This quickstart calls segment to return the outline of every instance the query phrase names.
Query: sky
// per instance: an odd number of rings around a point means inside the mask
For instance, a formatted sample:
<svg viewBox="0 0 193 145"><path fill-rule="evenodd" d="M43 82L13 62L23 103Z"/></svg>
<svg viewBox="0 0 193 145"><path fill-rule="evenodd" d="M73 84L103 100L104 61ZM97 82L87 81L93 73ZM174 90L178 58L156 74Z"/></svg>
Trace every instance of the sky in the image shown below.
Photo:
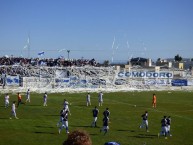
<svg viewBox="0 0 193 145"><path fill-rule="evenodd" d="M67 50L70 50L69 54L69 58L80 59L78 58L90 59L94 58L98 61L110 60L110 62L123 61L136 57L150 58L155 60L159 58L174 58L174 56L178 54L183 58L193 58L193 0L0 0L0 57L7 55L9 56L38 57L38 53L44 51L44 58L57 58L61 56L67 58L68 56Z"/></svg>

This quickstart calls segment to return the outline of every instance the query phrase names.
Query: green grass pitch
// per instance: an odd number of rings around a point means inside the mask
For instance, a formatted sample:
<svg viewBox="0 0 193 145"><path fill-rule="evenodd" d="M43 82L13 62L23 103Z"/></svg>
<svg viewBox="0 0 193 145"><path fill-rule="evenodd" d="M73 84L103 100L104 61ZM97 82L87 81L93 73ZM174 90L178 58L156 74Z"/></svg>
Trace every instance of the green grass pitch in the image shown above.
<svg viewBox="0 0 193 145"><path fill-rule="evenodd" d="M58 129L56 125L59 120L59 113L63 106L63 100L66 99L73 104L69 105L72 116L69 115L69 131L77 129L84 129L90 134L93 144L94 145L102 145L106 142L111 141L115 141L123 145L142 145L146 142L146 145L193 145L193 92L183 91L161 91L153 92L149 91L145 92L139 92L136 91L132 92L104 93L104 103L102 107L99 107L99 114L97 124L99 128L91 128L91 122L93 121L92 110L96 104L98 106L98 93L91 93L91 98L92 106L86 107L86 93L80 93L72 94L66 93L48 94L48 106L43 108L43 94L31 93L31 103L27 103L26 105L21 104L16 111L19 119L9 119L12 101L17 99L16 94L10 94L10 106L6 109L4 106L4 94L1 94L0 99L0 145L61 145L67 137L65 130L62 130L61 134L58 134ZM161 128L160 121L164 115L172 117L171 131L172 137L168 137L168 139L164 139L164 137L157 138L157 135ZM103 115L101 114L108 106L111 113L110 116L109 132L105 135L99 132L102 122ZM147 110L149 114L148 120L149 122L149 132L146 132L145 129L139 129L142 120L141 115ZM157 100L157 109L153 109L151 104L152 102L152 94L156 92ZM26 99L24 94L22 94L23 101Z"/></svg>

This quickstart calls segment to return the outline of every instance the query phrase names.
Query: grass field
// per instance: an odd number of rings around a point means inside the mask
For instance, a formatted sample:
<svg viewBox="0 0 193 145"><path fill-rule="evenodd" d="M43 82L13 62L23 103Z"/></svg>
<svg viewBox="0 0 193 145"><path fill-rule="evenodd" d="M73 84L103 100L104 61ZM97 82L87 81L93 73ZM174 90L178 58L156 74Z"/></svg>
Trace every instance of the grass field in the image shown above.
<svg viewBox="0 0 193 145"><path fill-rule="evenodd" d="M59 113L63 106L63 100L66 99L72 104L70 106L71 116L69 116L69 132L78 128L86 130L90 134L93 144L94 145L102 145L108 141L115 141L123 145L142 145L146 142L146 145L193 145L193 92L175 92L161 91L159 92L132 92L104 93L104 103L102 107L98 107L100 112L99 113L97 124L100 128L91 128L90 125L93 120L92 111L95 105L98 105L97 93L91 93L91 98L92 106L86 107L86 93L72 94L65 93L55 94L48 94L48 106L43 108L43 94L31 94L31 103L27 103L26 105L22 105L16 110L17 112L18 120L14 119L9 119L11 107L4 109L4 94L1 94L0 99L0 145L61 145L63 141L67 138L67 135L63 129L60 135L56 124L59 120ZM168 137L167 140L162 137L158 139L157 134L160 130L161 126L160 121L164 115L170 115L172 120L171 129L172 137ZM102 126L102 113L108 106L110 111L110 131L105 135L99 131ZM139 125L141 124L141 115L147 110L149 114L149 132L146 132L145 129L139 129ZM151 106L152 98L152 93L156 93L157 99L157 109L153 109ZM16 94L10 94L10 107L13 100L17 100ZM25 95L23 94L23 100L25 100Z"/></svg>

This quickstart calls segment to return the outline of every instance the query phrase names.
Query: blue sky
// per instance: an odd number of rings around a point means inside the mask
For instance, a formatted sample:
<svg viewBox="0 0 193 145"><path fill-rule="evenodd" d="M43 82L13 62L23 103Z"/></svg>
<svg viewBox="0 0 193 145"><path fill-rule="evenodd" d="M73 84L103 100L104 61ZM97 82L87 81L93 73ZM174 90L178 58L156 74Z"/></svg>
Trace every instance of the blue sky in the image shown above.
<svg viewBox="0 0 193 145"><path fill-rule="evenodd" d="M67 54L66 50L70 50L70 58L79 58L83 57L89 59L94 58L100 61L105 60L122 61L127 60L132 57L143 57L155 59L160 58L174 58L174 56L178 54L184 58L193 58L193 0L14 0L0 0L0 56L9 55L28 57L28 51L23 47L27 44L28 34L30 37L30 57L37 57L38 52L44 51L45 53L44 57L51 57L56 58L61 55L67 58ZM57 51L62 49L66 49L63 51Z"/></svg>

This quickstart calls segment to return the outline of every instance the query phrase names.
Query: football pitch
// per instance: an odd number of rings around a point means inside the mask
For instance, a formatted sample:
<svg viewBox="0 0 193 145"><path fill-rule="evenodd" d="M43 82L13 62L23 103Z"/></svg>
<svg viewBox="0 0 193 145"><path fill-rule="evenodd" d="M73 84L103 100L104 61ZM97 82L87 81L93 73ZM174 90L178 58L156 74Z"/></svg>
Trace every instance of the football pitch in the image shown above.
<svg viewBox="0 0 193 145"><path fill-rule="evenodd" d="M140 92L135 91L131 92L104 93L103 99L104 101L103 106L98 107L99 113L96 128L92 128L91 124L93 120L92 113L92 109L98 105L98 93L91 93L91 101L92 105L87 107L86 104L86 97L87 93L58 93L48 94L48 107L43 107L43 94L31 93L31 103L21 104L16 110L18 119L9 119L11 112L11 105L13 100L17 101L16 93L14 94L10 94L10 106L7 108L4 107L4 94L1 94L0 99L0 145L62 145L63 141L68 137L64 128L60 135L58 132L58 128L56 125L59 120L59 113L63 106L63 100L66 99L71 105L69 106L71 114L68 119L70 132L76 129L81 129L85 130L90 134L93 144L94 145L104 145L105 142L111 141L115 141L123 145L193 145L193 92L187 91L158 91L154 92L150 91L142 91ZM171 132L172 136L166 139L162 136L158 139L157 135L161 128L161 124L160 122L164 115L171 116ZM102 113L107 106L110 111L110 115L109 132L105 135L99 131L102 126L102 121L103 117ZM148 110L149 132L145 132L145 128L140 129L139 126L142 121L141 115ZM152 109L152 94L155 93L157 97L157 109ZM24 92L22 95L22 99L24 102L26 98Z"/></svg>

